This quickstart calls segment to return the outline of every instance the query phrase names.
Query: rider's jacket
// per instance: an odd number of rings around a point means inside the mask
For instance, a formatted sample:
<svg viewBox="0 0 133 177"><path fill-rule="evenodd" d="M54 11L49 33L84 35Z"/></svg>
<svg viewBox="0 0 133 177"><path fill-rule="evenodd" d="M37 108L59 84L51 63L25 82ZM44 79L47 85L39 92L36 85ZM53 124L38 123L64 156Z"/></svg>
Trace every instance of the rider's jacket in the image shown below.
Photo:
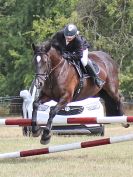
<svg viewBox="0 0 133 177"><path fill-rule="evenodd" d="M82 36L78 35L76 35L76 37L71 41L67 44L66 41L63 30L58 32L52 37L51 44L57 43L58 42L61 48L63 53L67 54L68 57L65 58L76 60L78 59L79 60L82 58L83 54L83 50L87 49L85 48L90 48L90 46L86 40Z"/></svg>

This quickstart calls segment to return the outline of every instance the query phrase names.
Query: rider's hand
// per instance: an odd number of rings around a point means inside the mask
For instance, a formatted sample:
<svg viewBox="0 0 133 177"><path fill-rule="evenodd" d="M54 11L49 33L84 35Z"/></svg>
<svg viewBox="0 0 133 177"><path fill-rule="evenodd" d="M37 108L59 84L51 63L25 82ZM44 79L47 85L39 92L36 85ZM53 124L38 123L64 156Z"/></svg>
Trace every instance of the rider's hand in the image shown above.
<svg viewBox="0 0 133 177"><path fill-rule="evenodd" d="M68 59L70 59L70 57L69 53L64 53L63 56L63 58Z"/></svg>

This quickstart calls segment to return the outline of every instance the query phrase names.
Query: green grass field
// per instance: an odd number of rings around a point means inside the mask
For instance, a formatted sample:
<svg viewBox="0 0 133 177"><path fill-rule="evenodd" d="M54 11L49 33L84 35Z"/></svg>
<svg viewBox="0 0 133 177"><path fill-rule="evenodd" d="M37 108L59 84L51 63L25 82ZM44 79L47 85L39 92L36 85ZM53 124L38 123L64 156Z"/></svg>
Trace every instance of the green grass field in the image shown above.
<svg viewBox="0 0 133 177"><path fill-rule="evenodd" d="M0 177L33 177L31 176L40 177L133 177L133 142L125 142L122 143L97 147L76 150L43 155L31 157L12 159L0 159ZM23 137L22 135L21 128L16 127L10 128L12 127L0 127L0 151L1 153L18 151L30 149L47 147L49 146L44 146L40 144L40 138ZM51 141L49 145L50 146L57 144L63 144L68 143L85 141L89 139L98 139L104 137L94 136L73 136L69 137L53 135ZM130 128L126 129L118 125L108 125L105 129L105 137L115 136L120 135L127 134L133 132L132 125Z"/></svg>

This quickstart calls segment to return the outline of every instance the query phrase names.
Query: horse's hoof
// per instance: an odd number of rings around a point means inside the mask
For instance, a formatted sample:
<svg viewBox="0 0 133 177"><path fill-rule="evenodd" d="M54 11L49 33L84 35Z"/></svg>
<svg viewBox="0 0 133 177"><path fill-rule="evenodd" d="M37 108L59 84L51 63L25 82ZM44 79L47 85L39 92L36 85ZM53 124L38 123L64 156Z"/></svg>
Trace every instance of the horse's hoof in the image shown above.
<svg viewBox="0 0 133 177"><path fill-rule="evenodd" d="M126 123L122 123L122 126L125 128L129 128L130 126L130 124Z"/></svg>
<svg viewBox="0 0 133 177"><path fill-rule="evenodd" d="M44 145L48 144L50 142L51 136L50 130L46 127L43 129L43 133L41 138L40 143Z"/></svg>
<svg viewBox="0 0 133 177"><path fill-rule="evenodd" d="M45 138L45 140L41 138L40 142L42 145L46 145L50 143L50 138L52 137L50 137L46 140Z"/></svg>
<svg viewBox="0 0 133 177"><path fill-rule="evenodd" d="M42 132L42 128L38 127L40 126L34 126L36 127L32 128L32 136L35 137L39 137Z"/></svg>

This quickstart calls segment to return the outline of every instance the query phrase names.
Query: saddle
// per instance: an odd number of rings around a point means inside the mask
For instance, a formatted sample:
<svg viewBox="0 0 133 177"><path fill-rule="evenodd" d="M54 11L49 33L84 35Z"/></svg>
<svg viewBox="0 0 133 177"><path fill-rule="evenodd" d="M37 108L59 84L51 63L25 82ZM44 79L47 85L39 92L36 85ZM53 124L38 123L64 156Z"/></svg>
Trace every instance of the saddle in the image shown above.
<svg viewBox="0 0 133 177"><path fill-rule="evenodd" d="M91 77L91 73L89 74L86 70L81 63L82 62L76 62L73 60L69 62L73 65L77 72L80 78L86 79ZM100 70L99 66L95 63L97 62L91 60L94 68L97 74L99 74Z"/></svg>
<svg viewBox="0 0 133 177"><path fill-rule="evenodd" d="M80 61L76 62L78 61L70 60L72 61L69 61L74 67L76 70L78 74L80 79L79 78L79 83L75 91L73 98L74 101L80 92L83 86L83 80L91 77L91 73L90 75L83 66ZM91 60L97 74L99 74L100 70L99 66L93 61Z"/></svg>

